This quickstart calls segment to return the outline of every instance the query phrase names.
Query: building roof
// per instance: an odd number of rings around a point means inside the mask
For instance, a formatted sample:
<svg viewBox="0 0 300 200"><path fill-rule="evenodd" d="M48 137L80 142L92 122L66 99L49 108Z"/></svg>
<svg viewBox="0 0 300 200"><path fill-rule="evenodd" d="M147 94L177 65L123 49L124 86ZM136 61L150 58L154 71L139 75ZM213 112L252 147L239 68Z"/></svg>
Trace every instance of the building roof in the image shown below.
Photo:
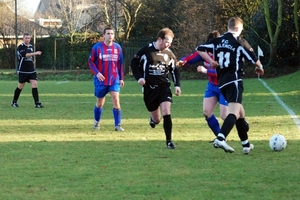
<svg viewBox="0 0 300 200"><path fill-rule="evenodd" d="M0 2L0 7L2 7L2 13L0 16L0 30L2 37L14 36L15 34L15 13L11 9L7 9L7 5L2 3L2 5ZM27 32L31 34L35 31L36 35L38 36L47 35L51 34L51 30L43 27L29 20L23 16L18 14L17 19L17 34L19 35L23 35L23 33Z"/></svg>

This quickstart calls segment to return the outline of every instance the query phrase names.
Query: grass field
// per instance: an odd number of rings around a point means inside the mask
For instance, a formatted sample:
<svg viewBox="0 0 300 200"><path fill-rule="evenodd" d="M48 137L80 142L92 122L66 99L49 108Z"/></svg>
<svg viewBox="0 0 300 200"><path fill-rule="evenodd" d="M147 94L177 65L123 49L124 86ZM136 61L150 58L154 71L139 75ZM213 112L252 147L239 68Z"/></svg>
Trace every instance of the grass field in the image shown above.
<svg viewBox="0 0 300 200"><path fill-rule="evenodd" d="M173 98L172 110L173 126L173 139L178 148L173 150L166 149L162 123L152 130L148 124L148 114L142 100L141 89L135 81L125 81L125 86L121 92L121 102L123 113L123 125L125 132L114 132L111 100L107 99L101 123L101 131L92 130L94 98L92 81L73 82L39 81L40 100L44 105L45 109L35 109L29 85L26 85L19 99L19 108L12 108L10 104L17 81L0 81L0 154L0 176L1 180L0 199L108 199L258 199L298 199L300 194L299 189L300 172L299 167L300 130L286 110L274 97L272 93L257 79L245 79L244 84L245 89L243 102L250 127L249 140L255 145L255 149L248 155L243 155L241 145L234 128L228 138L228 142L236 151L228 155L221 150L213 148L209 141L214 138L202 116L202 100L207 80L182 81L182 96ZM294 119L300 118L300 86L299 82L300 72L283 77L264 80L288 108L295 113ZM267 141L275 133L282 133L288 141L287 148L281 152L272 152ZM215 115L218 116L218 108Z"/></svg>

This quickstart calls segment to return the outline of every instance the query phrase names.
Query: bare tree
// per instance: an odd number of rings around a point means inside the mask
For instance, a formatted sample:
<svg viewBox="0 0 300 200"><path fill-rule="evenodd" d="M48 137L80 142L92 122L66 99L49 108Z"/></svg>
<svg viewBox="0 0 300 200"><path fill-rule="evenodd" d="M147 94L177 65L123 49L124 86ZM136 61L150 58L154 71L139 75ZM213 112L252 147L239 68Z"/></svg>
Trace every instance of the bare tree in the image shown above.
<svg viewBox="0 0 300 200"><path fill-rule="evenodd" d="M269 45L270 51L270 55L268 63L268 65L272 65L276 60L277 54L277 43L279 35L281 29L282 21L282 2L281 0L277 0L278 5L277 14L277 21L272 21L271 19L269 7L268 2L268 0L263 0L264 11L267 28L270 41ZM276 27L274 31L272 27Z"/></svg>
<svg viewBox="0 0 300 200"><path fill-rule="evenodd" d="M294 0L294 11L293 16L294 14L294 20L295 26L297 37L297 43L298 53L300 56L300 37L299 22L298 16L299 8L299 0Z"/></svg>
<svg viewBox="0 0 300 200"><path fill-rule="evenodd" d="M136 23L138 19L140 10L143 5L143 4L141 0L118 0L119 2L122 6L122 10L123 10L125 26L124 27L124 39L127 40L129 39L131 31Z"/></svg>
<svg viewBox="0 0 300 200"><path fill-rule="evenodd" d="M58 18L62 19L62 28L58 31L63 34L68 34L70 37L70 43L76 42L74 37L76 33L88 32L93 24L94 21L99 18L100 6L99 4L94 3L90 0L58 0L54 1L44 1L45 4L49 4L45 6L49 8L48 13L50 16L54 16Z"/></svg>

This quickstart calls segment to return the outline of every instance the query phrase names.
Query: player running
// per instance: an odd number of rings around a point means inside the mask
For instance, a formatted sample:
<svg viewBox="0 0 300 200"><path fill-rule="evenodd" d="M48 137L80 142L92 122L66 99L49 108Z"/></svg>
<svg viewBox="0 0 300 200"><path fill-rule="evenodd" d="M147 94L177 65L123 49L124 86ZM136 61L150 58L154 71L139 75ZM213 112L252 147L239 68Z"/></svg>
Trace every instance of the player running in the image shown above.
<svg viewBox="0 0 300 200"><path fill-rule="evenodd" d="M232 17L228 22L228 31L218 38L214 38L205 44L199 45L196 49L202 58L209 62L212 67L217 67L217 73L219 81L218 85L223 95L227 101L229 113L226 118L217 137L214 141L214 145L224 149L225 152L234 152L233 148L226 143L226 138L235 124L242 145L244 154L248 154L255 146L248 141L248 134L249 126L245 118L245 112L242 104L243 82L243 64L245 59L256 65L255 72L260 75L265 74L261 63L258 59L252 47L243 39L239 38L240 35L243 29L243 21L237 17ZM212 52L215 58L213 59L205 52Z"/></svg>
<svg viewBox="0 0 300 200"><path fill-rule="evenodd" d="M179 96L181 93L179 71L176 66L176 58L172 51L169 49L174 37L173 31L168 28L163 28L158 33L156 42L153 42L141 48L134 56L131 62L131 66L133 74L139 85L143 86L144 102L150 114L149 124L153 129L160 121L162 112L163 120L163 126L166 138L166 144L168 149L175 149L175 145L172 141L172 126L171 111L172 93L170 87L169 74L171 74L175 85L175 95Z"/></svg>
<svg viewBox="0 0 300 200"><path fill-rule="evenodd" d="M204 96L203 103L203 114L208 125L216 137L220 131L220 127L219 123L217 119L213 113L218 101L220 106L220 116L223 121L228 113L228 105L219 88L218 87L218 81L217 76L216 69L212 68L211 65L202 58L197 51L192 54L181 58L177 65L182 66L195 64L203 61L203 66L198 66L197 71L208 75L208 81ZM213 31L207 35L207 43L211 39L220 36L219 31ZM214 58L212 53L208 53L210 57Z"/></svg>

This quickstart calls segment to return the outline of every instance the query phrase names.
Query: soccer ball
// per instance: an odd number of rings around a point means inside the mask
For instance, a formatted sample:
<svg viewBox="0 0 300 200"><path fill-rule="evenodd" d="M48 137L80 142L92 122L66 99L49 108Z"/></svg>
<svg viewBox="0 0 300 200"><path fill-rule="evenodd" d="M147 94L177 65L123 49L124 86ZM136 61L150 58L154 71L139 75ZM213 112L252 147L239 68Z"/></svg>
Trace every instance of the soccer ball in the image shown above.
<svg viewBox="0 0 300 200"><path fill-rule="evenodd" d="M269 143L270 148L274 151L281 151L286 148L287 142L284 136L280 134L276 134L274 135L270 138Z"/></svg>

